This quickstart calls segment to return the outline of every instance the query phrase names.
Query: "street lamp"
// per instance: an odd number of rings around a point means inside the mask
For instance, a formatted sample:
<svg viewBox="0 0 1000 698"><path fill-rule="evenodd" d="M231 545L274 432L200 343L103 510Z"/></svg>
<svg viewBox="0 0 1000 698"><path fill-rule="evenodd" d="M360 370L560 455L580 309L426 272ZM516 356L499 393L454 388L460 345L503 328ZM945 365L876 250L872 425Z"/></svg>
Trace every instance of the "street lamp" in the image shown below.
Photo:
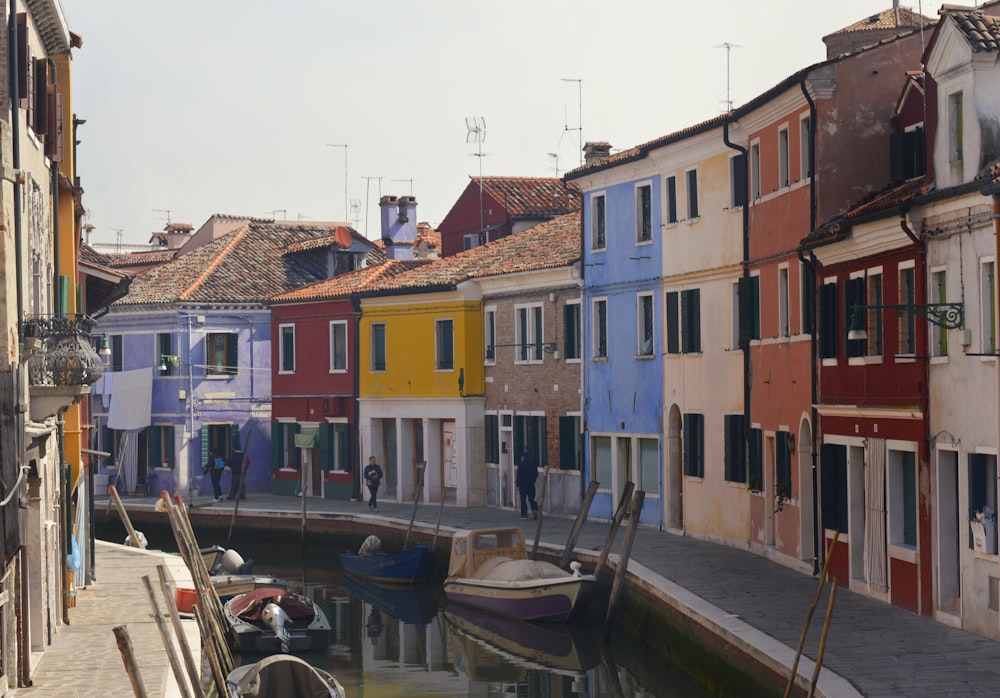
<svg viewBox="0 0 1000 698"><path fill-rule="evenodd" d="M946 329L958 329L964 325L964 303L932 303L930 304L905 304L883 305L853 305L850 328L847 337L848 341L867 340L868 336L865 328L864 313L871 311L896 310L898 314L906 313L920 317L937 326Z"/></svg>

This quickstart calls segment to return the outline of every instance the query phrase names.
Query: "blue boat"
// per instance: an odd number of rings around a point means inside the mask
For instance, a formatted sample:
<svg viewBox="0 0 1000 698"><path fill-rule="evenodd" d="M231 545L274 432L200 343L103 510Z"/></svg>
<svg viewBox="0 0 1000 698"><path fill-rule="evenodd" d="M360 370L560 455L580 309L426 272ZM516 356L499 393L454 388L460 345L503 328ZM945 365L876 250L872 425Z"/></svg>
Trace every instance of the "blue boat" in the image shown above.
<svg viewBox="0 0 1000 698"><path fill-rule="evenodd" d="M412 546L395 553L387 553L382 550L380 541L374 536L370 536L361 547L358 553L341 553L340 558L343 569L346 573L371 581L393 584L413 584L427 580L433 571L435 559L434 551L427 545Z"/></svg>
<svg viewBox="0 0 1000 698"><path fill-rule="evenodd" d="M397 619L404 623L423 627L429 624L437 616L438 608L432 587L427 584L403 585L397 584L387 585L360 579L351 575L343 575L340 585L354 596L363 600L382 613Z"/></svg>

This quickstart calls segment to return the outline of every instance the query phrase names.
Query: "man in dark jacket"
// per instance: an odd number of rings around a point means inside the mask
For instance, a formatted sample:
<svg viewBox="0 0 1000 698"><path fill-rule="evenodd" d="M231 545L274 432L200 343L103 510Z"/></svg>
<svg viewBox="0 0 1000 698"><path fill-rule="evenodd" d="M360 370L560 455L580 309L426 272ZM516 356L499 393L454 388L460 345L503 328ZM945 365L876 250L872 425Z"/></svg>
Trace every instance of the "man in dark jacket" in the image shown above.
<svg viewBox="0 0 1000 698"><path fill-rule="evenodd" d="M537 466L524 452L517 467L516 478L516 484L520 497L520 503L521 519L527 520L528 504L531 507L533 518L537 518L536 486L537 472Z"/></svg>
<svg viewBox="0 0 1000 698"><path fill-rule="evenodd" d="M246 500L246 495L245 486L243 482L243 476L245 467L248 463L248 459L238 445L234 445L227 460L227 465L230 469L232 478L229 495L226 499L235 500L239 495L240 499Z"/></svg>

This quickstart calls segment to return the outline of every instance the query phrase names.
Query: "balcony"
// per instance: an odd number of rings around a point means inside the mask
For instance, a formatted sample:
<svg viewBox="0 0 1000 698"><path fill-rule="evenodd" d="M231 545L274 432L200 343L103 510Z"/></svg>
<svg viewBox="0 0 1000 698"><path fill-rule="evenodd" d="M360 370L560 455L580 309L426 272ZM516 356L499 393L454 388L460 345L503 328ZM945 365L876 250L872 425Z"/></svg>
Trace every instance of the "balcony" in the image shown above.
<svg viewBox="0 0 1000 698"><path fill-rule="evenodd" d="M39 421L56 414L58 410L76 403L84 395L90 393L90 386L103 375L103 365L100 357L93 347L92 329L93 321L89 316L81 315L39 315L26 317L22 324L21 333L27 363L30 397L30 418Z"/></svg>

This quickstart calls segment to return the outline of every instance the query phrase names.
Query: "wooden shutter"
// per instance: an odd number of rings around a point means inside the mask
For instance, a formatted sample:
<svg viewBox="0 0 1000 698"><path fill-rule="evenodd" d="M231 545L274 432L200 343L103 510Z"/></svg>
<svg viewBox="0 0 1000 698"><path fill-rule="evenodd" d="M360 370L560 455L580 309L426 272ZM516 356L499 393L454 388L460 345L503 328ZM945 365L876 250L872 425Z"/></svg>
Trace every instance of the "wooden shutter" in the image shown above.
<svg viewBox="0 0 1000 698"><path fill-rule="evenodd" d="M230 430L230 449L235 450L239 448L241 444L240 439L239 429L239 425L235 423L229 424Z"/></svg>
<svg viewBox="0 0 1000 698"><path fill-rule="evenodd" d="M162 427L162 431L164 439L161 445L161 450L162 458L167 461L166 465L171 468L175 468L176 464L175 447L175 427L171 425Z"/></svg>
<svg viewBox="0 0 1000 698"><path fill-rule="evenodd" d="M159 467L162 463L163 458L160 427L154 425L146 428L147 436L146 442L147 450L147 468Z"/></svg>
<svg viewBox="0 0 1000 698"><path fill-rule="evenodd" d="M229 333L226 342L226 366L229 374L234 375L238 374L238 333Z"/></svg>
<svg viewBox="0 0 1000 698"><path fill-rule="evenodd" d="M55 85L49 85L49 77L48 72L49 68L47 59L40 58L34 60L34 117L34 121L30 124L38 135L42 136L47 135L49 123L48 115L49 99L49 89L51 88L54 96Z"/></svg>
<svg viewBox="0 0 1000 698"><path fill-rule="evenodd" d="M27 96L29 88L29 80L30 48L28 42L27 13L18 13L17 18L17 86L19 99L22 101L21 108L25 107L23 101Z"/></svg>
<svg viewBox="0 0 1000 698"><path fill-rule="evenodd" d="M737 207L746 205L748 199L747 158L746 153L741 153L732 159L732 168L733 206Z"/></svg>
<svg viewBox="0 0 1000 698"><path fill-rule="evenodd" d="M744 427L744 415L740 414L725 415L724 421L725 439L725 477L727 481L736 482L745 482L746 478L745 460L746 449Z"/></svg>
<svg viewBox="0 0 1000 698"><path fill-rule="evenodd" d="M700 338L700 289L693 289L682 292L681 297L681 325L682 353L700 353L701 349Z"/></svg>
<svg viewBox="0 0 1000 698"><path fill-rule="evenodd" d="M748 462L749 468L749 488L754 491L761 491L763 487L762 446L762 433L760 429L755 428L750 430Z"/></svg>
<svg viewBox="0 0 1000 698"><path fill-rule="evenodd" d="M666 292L666 299L667 346L667 354L680 354L678 300L679 294L676 292Z"/></svg>
<svg viewBox="0 0 1000 698"><path fill-rule="evenodd" d="M786 498L790 498L792 491L791 452L790 436L789 432L783 431L777 431L775 442L776 456L775 460L776 466L776 474L777 494Z"/></svg>
<svg viewBox="0 0 1000 698"><path fill-rule="evenodd" d="M286 465L283 461L284 445L284 424L273 422L271 425L271 465L272 469L277 469L282 468Z"/></svg>
<svg viewBox="0 0 1000 698"><path fill-rule="evenodd" d="M804 264L800 266L801 273L800 276L800 290L802 321L803 326L801 327L803 333L812 333L815 329L815 325L814 321L815 315L815 273L811 264Z"/></svg>
<svg viewBox="0 0 1000 698"><path fill-rule="evenodd" d="M742 347L751 340L759 338L759 324L756 311L757 304L756 300L759 290L758 281L759 277L740 277L738 284L739 330L739 342Z"/></svg>
<svg viewBox="0 0 1000 698"><path fill-rule="evenodd" d="M819 341L821 358L836 358L838 349L837 296L837 283L829 283L819 286Z"/></svg>
<svg viewBox="0 0 1000 698"><path fill-rule="evenodd" d="M318 438L320 466L322 470L326 471L335 470L334 456L335 452L334 433L334 425L330 423L322 423L319 425Z"/></svg>
<svg viewBox="0 0 1000 698"><path fill-rule="evenodd" d="M61 162L63 158L63 131L62 94L56 91L56 85L47 85L47 124L45 140L45 155L55 162Z"/></svg>
<svg viewBox="0 0 1000 698"><path fill-rule="evenodd" d="M201 427L201 463L203 467L207 464L214 468L214 464L208 464L209 453L211 449L209 426L205 425Z"/></svg>

